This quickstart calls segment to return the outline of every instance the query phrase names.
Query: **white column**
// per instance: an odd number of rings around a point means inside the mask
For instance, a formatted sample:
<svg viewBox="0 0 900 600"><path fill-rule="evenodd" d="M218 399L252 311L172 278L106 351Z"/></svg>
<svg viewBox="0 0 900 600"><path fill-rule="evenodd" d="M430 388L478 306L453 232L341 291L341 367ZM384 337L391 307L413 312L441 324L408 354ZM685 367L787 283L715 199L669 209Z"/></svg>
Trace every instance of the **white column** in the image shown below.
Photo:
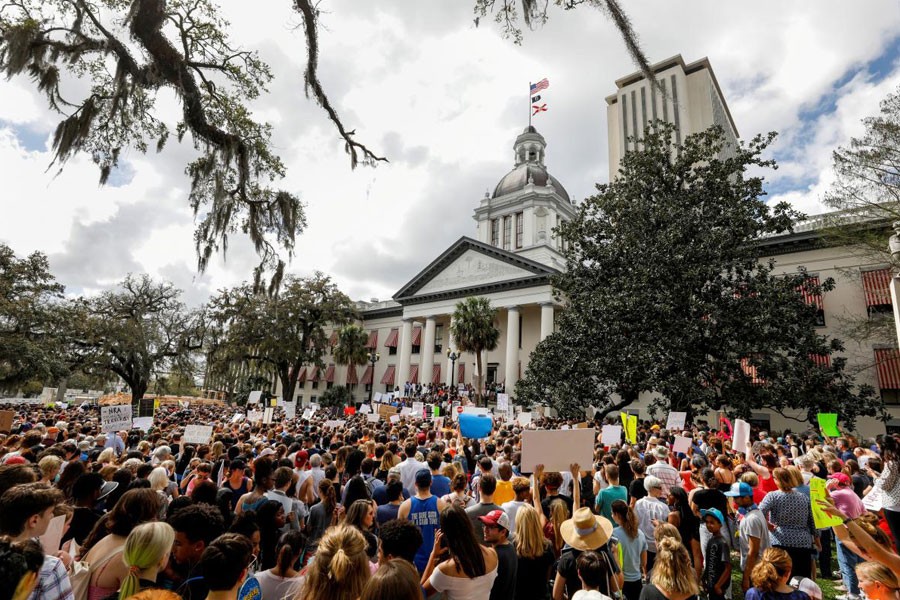
<svg viewBox="0 0 900 600"><path fill-rule="evenodd" d="M505 372L505 385L506 393L513 394L518 377L519 337L519 324L520 310L518 306L507 307L506 349Z"/></svg>
<svg viewBox="0 0 900 600"><path fill-rule="evenodd" d="M404 317L402 324L398 343L400 347L400 354L398 369L395 375L395 385L402 391L405 383L409 376L411 359L412 343L412 320Z"/></svg>
<svg viewBox="0 0 900 600"><path fill-rule="evenodd" d="M552 303L545 303L541 305L540 338L541 342L552 333L554 329L554 307Z"/></svg>
<svg viewBox="0 0 900 600"><path fill-rule="evenodd" d="M445 381L446 385L451 386L461 382L455 381L456 374L453 372L455 367L458 367L461 357L456 360L456 365L452 364L449 358L446 359L446 370ZM455 340L452 335L453 322L454 323L452 314L451 314L445 337L446 341L446 348L452 351L457 351Z"/></svg>
<svg viewBox="0 0 900 600"><path fill-rule="evenodd" d="M434 350L436 331L436 319L433 315L427 317L425 325L424 338L420 349L421 361L419 369L419 381L422 385L432 382L432 375L434 360Z"/></svg>
<svg viewBox="0 0 900 600"><path fill-rule="evenodd" d="M891 294L894 316L895 325L898 341L900 344L900 304L898 304L898 300L900 300L900 290L898 290L898 285L900 285L900 276L895 275L890 278L889 289Z"/></svg>

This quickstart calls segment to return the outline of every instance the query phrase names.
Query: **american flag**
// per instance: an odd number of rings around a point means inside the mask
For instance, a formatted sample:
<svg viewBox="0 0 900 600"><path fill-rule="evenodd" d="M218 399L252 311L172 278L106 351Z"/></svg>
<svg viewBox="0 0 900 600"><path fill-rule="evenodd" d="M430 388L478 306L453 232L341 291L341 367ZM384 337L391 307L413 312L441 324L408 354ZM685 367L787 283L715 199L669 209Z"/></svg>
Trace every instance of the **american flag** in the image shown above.
<svg viewBox="0 0 900 600"><path fill-rule="evenodd" d="M532 83L530 87L530 91L533 96L536 93L549 87L549 81L546 77L540 81L536 83Z"/></svg>

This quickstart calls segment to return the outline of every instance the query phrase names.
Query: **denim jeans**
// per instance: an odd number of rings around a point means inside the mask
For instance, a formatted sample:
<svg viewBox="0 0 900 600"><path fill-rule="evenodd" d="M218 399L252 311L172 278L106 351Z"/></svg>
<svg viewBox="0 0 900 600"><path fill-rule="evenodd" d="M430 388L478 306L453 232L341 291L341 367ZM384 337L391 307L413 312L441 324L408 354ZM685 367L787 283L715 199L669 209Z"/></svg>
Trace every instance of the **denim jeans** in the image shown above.
<svg viewBox="0 0 900 600"><path fill-rule="evenodd" d="M858 584L858 580L855 571L856 565L864 561L863 559L848 549L841 541L836 539L838 564L844 586L847 588L849 594L858 596L860 592Z"/></svg>

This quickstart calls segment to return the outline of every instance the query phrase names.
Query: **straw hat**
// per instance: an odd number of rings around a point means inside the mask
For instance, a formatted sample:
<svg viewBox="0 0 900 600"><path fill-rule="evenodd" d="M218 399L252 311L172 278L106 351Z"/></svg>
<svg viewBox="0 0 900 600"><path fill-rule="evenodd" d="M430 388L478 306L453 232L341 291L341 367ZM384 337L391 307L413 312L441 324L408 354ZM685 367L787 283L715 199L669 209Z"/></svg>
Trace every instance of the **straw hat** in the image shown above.
<svg viewBox="0 0 900 600"><path fill-rule="evenodd" d="M607 518L593 514L590 509L585 507L575 511L572 518L565 521L560 525L560 533L567 544L576 549L585 551L598 549L609 541L613 528L612 524Z"/></svg>

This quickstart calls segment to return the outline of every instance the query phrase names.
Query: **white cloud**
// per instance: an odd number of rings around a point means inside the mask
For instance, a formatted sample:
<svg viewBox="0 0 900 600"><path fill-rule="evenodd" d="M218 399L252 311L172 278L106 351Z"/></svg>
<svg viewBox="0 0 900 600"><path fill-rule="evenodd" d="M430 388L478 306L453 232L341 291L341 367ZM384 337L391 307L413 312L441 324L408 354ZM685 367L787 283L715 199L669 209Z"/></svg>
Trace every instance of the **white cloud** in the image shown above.
<svg viewBox="0 0 900 600"><path fill-rule="evenodd" d="M615 29L602 14L584 6L572 11L555 10L544 29L527 33L523 47L502 39L490 19L474 28L470 1L402 0L385 4L334 0L322 15L320 76L346 126L375 151L387 154L391 163L351 171L341 142L322 109L306 99L302 88L307 49L290 2L271 2L263 12L252 2L223 3L236 42L259 51L275 72L270 94L253 103L255 114L275 124L274 143L289 169L282 187L299 194L307 206L309 228L298 241L292 272L307 274L317 269L332 273L344 288L359 297L387 297L458 237L475 233L471 214L481 196L512 166L512 142L527 122L526 83L547 76L552 84L543 96L551 109L534 120L548 142L547 166L576 200L592 193L594 183L607 179L605 96L614 90L614 80L634 70ZM900 9L888 0L851 4L834 0L802 4L767 1L739 4L707 1L628 4L631 18L653 62L681 52L686 61L709 56L740 131L746 136L774 129L783 132L773 151L782 157L783 168L768 178L791 191L779 195L807 213L820 212L818 200L828 183L831 150L860 132L859 120L877 109L877 101L900 82L897 69L880 84L859 75L836 91L835 112L806 123L800 113L817 105L846 73L879 57L900 25ZM96 290L137 269L174 280L192 301L215 289L247 278L256 260L241 236L232 238L227 262L215 259L204 276L197 276L184 165L194 154L190 143L170 144L162 155L127 154L135 178L119 188L97 188L97 171L87 157L76 157L59 177L46 170L51 154L26 150L15 138L13 125L49 133L57 120L22 77L0 84L0 163L6 186L0 200L0 238L21 253L39 249L49 253L72 289ZM163 113L174 119L179 108L170 92L157 99Z"/></svg>

